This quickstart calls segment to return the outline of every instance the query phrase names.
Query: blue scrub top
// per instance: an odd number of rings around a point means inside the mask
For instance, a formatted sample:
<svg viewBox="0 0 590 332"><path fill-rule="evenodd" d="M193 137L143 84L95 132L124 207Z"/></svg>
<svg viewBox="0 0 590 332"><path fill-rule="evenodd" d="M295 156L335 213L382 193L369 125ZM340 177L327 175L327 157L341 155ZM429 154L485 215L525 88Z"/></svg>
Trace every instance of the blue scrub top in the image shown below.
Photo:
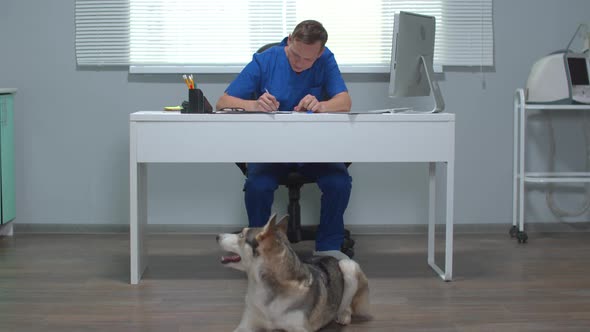
<svg viewBox="0 0 590 332"><path fill-rule="evenodd" d="M328 100L339 93L348 91L332 52L326 47L320 58L315 61L312 67L300 73L293 71L290 65L284 49L287 44L287 38L284 38L280 45L272 47L261 53L254 54L252 60L228 87L225 91L228 95L247 100L252 100L263 94L266 88L280 103L279 111L292 111L297 104L308 94L313 94L319 101Z"/></svg>

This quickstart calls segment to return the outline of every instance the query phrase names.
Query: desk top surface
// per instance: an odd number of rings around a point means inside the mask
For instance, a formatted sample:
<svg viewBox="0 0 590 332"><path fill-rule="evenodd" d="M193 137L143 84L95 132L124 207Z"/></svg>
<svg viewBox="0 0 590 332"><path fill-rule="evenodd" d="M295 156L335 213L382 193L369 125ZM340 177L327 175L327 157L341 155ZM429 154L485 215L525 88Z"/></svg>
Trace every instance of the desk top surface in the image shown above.
<svg viewBox="0 0 590 332"><path fill-rule="evenodd" d="M130 114L130 121L135 122L205 122L209 121L222 122L226 121L231 122L241 121L252 122L272 122L276 121L283 122L455 122L455 114L451 113L401 113L389 114L361 113L317 113L309 114L305 113L277 114L260 114L262 113L244 114L183 114L179 112L163 111L139 111L134 113Z"/></svg>

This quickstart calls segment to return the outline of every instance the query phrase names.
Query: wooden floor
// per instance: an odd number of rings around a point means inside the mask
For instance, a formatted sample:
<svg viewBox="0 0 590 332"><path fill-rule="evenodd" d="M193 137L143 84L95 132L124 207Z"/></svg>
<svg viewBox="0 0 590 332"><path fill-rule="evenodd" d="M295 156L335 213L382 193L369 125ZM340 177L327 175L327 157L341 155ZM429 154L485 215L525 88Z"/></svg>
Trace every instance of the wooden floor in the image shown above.
<svg viewBox="0 0 590 332"><path fill-rule="evenodd" d="M127 234L68 235L48 234L17 234L13 237L0 238L0 331L167 331L233 331L241 316L246 284L245 276L239 272L222 267L219 262L220 252L212 235L152 235L150 239L150 265L140 285L129 285L129 242ZM369 278L374 320L343 327L333 324L321 331L590 331L590 232L529 234L529 244L519 245L506 234L459 234L455 236L454 282L444 282L426 265L426 237L422 235L403 235L357 236L357 259ZM310 242L296 247L304 252L310 248Z"/></svg>

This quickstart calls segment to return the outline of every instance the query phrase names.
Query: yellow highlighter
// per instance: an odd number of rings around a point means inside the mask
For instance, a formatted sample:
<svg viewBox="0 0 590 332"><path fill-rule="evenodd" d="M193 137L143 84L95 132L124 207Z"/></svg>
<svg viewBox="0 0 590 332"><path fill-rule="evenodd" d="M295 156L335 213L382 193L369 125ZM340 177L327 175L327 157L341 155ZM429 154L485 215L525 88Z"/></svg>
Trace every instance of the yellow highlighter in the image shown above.
<svg viewBox="0 0 590 332"><path fill-rule="evenodd" d="M178 111L182 110L182 106L166 106L165 108L164 106L164 111Z"/></svg>

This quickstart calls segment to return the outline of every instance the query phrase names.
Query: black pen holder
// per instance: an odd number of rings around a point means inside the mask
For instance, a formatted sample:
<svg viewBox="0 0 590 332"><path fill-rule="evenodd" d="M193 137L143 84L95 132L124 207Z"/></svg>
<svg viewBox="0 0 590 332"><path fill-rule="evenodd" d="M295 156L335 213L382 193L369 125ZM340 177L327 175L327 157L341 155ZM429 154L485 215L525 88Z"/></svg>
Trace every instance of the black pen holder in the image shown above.
<svg viewBox="0 0 590 332"><path fill-rule="evenodd" d="M183 108L180 113L212 113L212 107L207 99L204 95L201 89L188 89L188 108Z"/></svg>

